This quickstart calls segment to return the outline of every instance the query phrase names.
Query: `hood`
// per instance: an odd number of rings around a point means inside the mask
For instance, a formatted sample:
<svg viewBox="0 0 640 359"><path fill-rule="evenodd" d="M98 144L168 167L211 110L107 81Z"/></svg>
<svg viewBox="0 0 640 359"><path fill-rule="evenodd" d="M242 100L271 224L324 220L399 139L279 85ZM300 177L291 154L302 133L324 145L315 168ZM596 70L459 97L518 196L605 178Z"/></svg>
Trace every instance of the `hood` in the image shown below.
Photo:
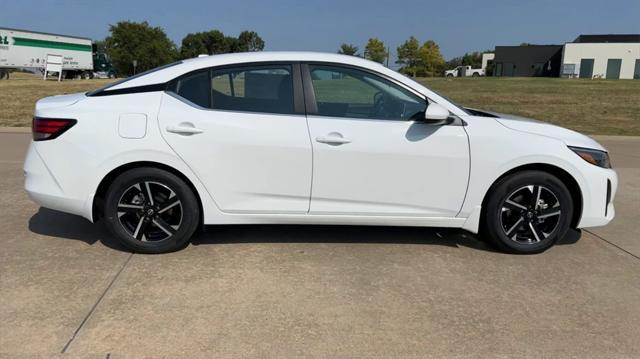
<svg viewBox="0 0 640 359"><path fill-rule="evenodd" d="M85 98L86 96L84 92L69 94L62 95L52 96L41 99L36 102L36 110L48 109L61 107L68 106L74 104L80 100Z"/></svg>
<svg viewBox="0 0 640 359"><path fill-rule="evenodd" d="M495 119L504 126L513 130L554 138L564 142L567 146L572 146L607 151L604 147L591 138L575 131L551 124L533 119L514 115L483 111L491 115L496 117Z"/></svg>

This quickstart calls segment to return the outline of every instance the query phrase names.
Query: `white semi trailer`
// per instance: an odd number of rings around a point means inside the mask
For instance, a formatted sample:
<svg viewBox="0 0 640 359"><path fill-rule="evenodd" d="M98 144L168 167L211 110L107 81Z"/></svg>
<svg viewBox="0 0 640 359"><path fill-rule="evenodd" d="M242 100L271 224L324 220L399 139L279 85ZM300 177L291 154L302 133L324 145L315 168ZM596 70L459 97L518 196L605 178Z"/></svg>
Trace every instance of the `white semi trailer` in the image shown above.
<svg viewBox="0 0 640 359"><path fill-rule="evenodd" d="M47 55L60 55L63 59L62 69L64 77L69 78L79 77L86 78L94 77L94 56L97 55L105 58L103 54L94 54L92 40L87 38L5 28L0 28L0 79L9 78L9 69L26 68L44 71ZM112 75L111 65L107 62L108 66L101 64L101 70L111 71L108 75Z"/></svg>

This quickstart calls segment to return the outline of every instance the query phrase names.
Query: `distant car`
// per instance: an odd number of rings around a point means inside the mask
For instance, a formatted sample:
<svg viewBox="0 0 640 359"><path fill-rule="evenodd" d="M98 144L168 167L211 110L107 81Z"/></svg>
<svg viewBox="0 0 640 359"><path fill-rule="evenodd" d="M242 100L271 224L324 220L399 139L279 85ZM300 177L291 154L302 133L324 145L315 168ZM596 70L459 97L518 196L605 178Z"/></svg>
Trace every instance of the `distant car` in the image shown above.
<svg viewBox="0 0 640 359"><path fill-rule="evenodd" d="M577 228L606 225L614 216L613 199L618 181L605 149L589 137L547 123L460 107L416 82L381 65L352 56L297 52L263 52L211 56L182 61L135 76L92 92L50 97L37 101L33 123L33 136L24 167L27 191L33 200L45 207L85 217L89 221L103 220L110 231L127 247L135 252L162 253L186 247L195 231L205 225L236 224L314 224L460 227L488 238L500 248L511 253L537 253L550 247L572 227Z"/></svg>
<svg viewBox="0 0 640 359"><path fill-rule="evenodd" d="M474 69L470 66L459 66L453 69L445 71L445 77L474 77L485 76L485 69L481 68Z"/></svg>

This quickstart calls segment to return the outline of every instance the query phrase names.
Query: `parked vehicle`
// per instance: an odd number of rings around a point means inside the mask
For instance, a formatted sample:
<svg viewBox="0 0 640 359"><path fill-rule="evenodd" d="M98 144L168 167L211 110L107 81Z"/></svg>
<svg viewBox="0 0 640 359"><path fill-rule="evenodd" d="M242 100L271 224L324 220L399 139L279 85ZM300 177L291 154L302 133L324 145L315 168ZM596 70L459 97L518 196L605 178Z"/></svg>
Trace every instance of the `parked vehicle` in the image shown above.
<svg viewBox="0 0 640 359"><path fill-rule="evenodd" d="M182 61L135 76L96 91L44 98L36 103L33 136L24 167L27 192L34 201L49 208L85 217L91 221L102 219L115 237L134 252L161 253L186 247L193 233L204 225L276 223L455 227L477 233L511 253L536 253L548 249L570 229L606 225L614 216L613 200L618 180L605 149L591 138L566 129L528 119L460 107L418 83L379 64L353 56L298 52L259 52L209 56Z"/></svg>
<svg viewBox="0 0 640 359"><path fill-rule="evenodd" d="M21 68L32 69L44 72L46 64L47 55L61 55L63 59L63 78L82 78L87 79L96 76L114 78L115 72L107 55L97 50L91 39L86 38L4 28L0 28L0 79L9 79L9 70Z"/></svg>
<svg viewBox="0 0 640 359"><path fill-rule="evenodd" d="M445 77L474 77L485 76L485 68L474 69L470 66L459 66L453 69L445 71Z"/></svg>

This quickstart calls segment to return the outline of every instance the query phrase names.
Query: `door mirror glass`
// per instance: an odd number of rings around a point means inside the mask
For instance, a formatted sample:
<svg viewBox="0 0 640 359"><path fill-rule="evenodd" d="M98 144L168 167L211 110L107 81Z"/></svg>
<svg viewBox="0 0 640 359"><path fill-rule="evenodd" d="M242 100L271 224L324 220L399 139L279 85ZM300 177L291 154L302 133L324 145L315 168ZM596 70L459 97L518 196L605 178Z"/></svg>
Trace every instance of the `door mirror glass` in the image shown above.
<svg viewBox="0 0 640 359"><path fill-rule="evenodd" d="M425 113L424 121L428 123L439 123L443 122L449 118L450 114L448 110L442 106L436 103L432 103L427 106Z"/></svg>

